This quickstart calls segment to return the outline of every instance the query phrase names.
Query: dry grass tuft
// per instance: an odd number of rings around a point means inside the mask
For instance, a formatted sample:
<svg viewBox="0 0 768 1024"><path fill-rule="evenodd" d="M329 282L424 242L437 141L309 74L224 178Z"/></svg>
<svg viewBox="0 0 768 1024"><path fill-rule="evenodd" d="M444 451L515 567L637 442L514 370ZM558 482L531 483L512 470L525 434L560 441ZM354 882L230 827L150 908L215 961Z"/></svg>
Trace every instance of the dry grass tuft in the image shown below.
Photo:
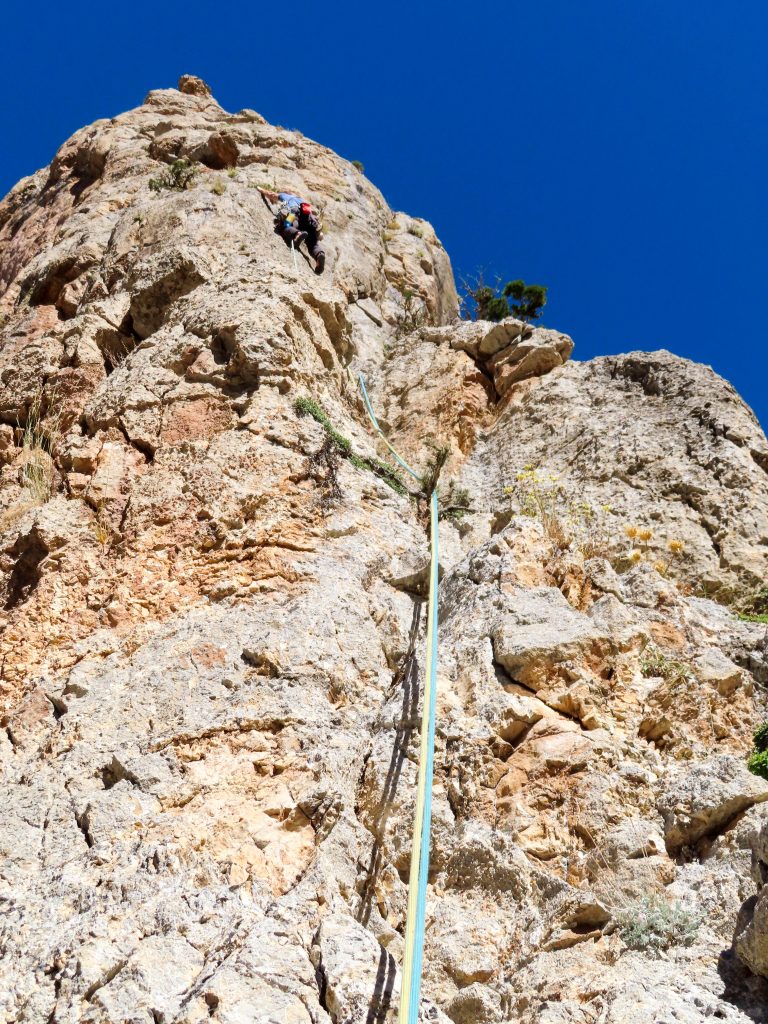
<svg viewBox="0 0 768 1024"><path fill-rule="evenodd" d="M35 504L44 504L54 495L57 474L54 461L57 447L61 439L62 413L55 391L48 397L47 408L44 408L42 390L35 395L28 410L24 425L18 424L22 432L20 446L22 450L21 483Z"/></svg>

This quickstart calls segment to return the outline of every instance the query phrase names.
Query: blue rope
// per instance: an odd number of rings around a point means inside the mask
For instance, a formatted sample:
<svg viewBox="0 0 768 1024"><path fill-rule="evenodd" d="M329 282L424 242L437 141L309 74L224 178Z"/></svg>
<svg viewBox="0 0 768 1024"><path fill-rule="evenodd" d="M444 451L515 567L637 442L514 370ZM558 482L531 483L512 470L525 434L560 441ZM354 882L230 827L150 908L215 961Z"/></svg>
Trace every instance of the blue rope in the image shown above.
<svg viewBox="0 0 768 1024"><path fill-rule="evenodd" d="M430 840L434 762L438 644L439 501L436 485L430 496L430 561L424 701L421 732L419 769L409 883L403 967L403 987L399 1012L399 1024L418 1024L425 929L426 896L429 868ZM423 480L399 455L386 438L374 414L362 375L359 375L359 382L370 420L398 464L421 484Z"/></svg>
<svg viewBox="0 0 768 1024"><path fill-rule="evenodd" d="M419 482L421 482L421 478L399 455L389 442L382 430L375 415L370 401L362 374L359 374L359 382L368 414L374 427L384 441L392 455L400 466Z"/></svg>
<svg viewBox="0 0 768 1024"><path fill-rule="evenodd" d="M428 715L428 729L426 751L422 751L422 756L426 756L426 769L427 781L421 842L414 950L414 964L411 980L411 997L409 1005L409 1024L417 1024L419 1007L425 933L426 894L429 870L434 762L438 646L438 589L439 553L438 548L439 532L438 528L439 518L438 491L436 487L432 492L430 504L431 550L428 614L428 636L430 643L427 653L427 671L430 677L425 680L425 695L429 693L429 706L423 708L423 714Z"/></svg>

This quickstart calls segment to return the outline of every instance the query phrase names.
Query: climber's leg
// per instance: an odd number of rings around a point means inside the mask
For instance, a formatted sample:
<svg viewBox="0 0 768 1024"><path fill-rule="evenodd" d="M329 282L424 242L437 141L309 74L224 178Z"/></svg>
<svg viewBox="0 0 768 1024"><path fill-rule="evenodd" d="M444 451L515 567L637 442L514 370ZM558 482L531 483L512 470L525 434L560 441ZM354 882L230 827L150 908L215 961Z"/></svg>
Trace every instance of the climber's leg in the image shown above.
<svg viewBox="0 0 768 1024"><path fill-rule="evenodd" d="M296 227L290 226L278 225L275 230L283 239L288 247L290 248L292 243L296 245L302 240L297 237L300 233Z"/></svg>
<svg viewBox="0 0 768 1024"><path fill-rule="evenodd" d="M306 244L309 254L315 261L315 272L320 275L323 271L325 262L325 253L319 241L315 230L310 229L307 233Z"/></svg>

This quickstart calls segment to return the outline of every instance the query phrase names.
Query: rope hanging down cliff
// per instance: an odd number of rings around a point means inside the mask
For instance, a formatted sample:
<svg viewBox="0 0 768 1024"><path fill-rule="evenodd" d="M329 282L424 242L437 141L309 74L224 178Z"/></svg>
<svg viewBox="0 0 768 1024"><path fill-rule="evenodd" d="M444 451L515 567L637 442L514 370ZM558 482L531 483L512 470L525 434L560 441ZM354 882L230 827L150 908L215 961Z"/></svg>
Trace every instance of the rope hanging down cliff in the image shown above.
<svg viewBox="0 0 768 1024"><path fill-rule="evenodd" d="M427 480L421 477L402 459L386 438L374 414L362 375L358 377L367 411L373 425L400 466L421 484L430 487L430 563L424 696L420 740L419 770L410 867L401 996L398 1024L417 1024L419 1009L424 940L426 892L429 864L434 756L438 636L437 603L439 557L438 542L439 504L436 472Z"/></svg>

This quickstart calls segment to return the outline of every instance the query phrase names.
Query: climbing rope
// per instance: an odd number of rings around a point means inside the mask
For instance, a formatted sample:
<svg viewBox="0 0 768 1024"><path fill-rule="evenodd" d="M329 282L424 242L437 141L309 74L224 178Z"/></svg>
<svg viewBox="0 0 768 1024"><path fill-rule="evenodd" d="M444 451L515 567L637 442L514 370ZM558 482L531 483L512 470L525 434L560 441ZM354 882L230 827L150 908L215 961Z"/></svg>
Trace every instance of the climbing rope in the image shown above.
<svg viewBox="0 0 768 1024"><path fill-rule="evenodd" d="M420 741L419 769L410 866L401 995L398 1024L418 1024L425 929L425 910L429 863L434 759L438 638L437 601L439 556L438 545L439 504L436 482L430 496L430 559L424 697ZM359 383L371 422L400 466L421 483L423 479L401 458L386 438L374 414L362 375L359 375Z"/></svg>
<svg viewBox="0 0 768 1024"><path fill-rule="evenodd" d="M374 428L378 433L384 442L390 452L399 465L404 469L415 479L420 483L422 482L421 478L399 455L387 439L378 422L374 412L370 401L362 374L358 374L358 379L368 414Z"/></svg>

